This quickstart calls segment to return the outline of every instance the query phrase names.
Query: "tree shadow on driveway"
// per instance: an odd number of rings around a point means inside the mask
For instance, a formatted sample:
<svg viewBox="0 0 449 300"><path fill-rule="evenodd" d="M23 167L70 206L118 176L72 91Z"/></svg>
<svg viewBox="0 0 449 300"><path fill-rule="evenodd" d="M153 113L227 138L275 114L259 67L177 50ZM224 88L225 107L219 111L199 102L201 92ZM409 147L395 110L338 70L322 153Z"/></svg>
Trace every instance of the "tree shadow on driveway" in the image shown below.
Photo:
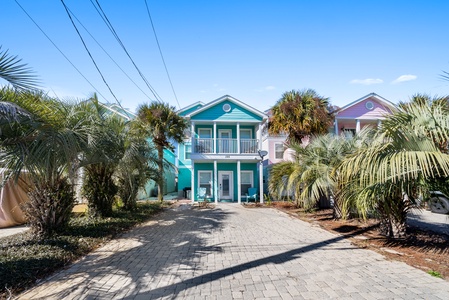
<svg viewBox="0 0 449 300"><path fill-rule="evenodd" d="M65 271L60 273L36 289L24 294L22 298L47 299L79 298L88 299L100 298L105 299L133 299L138 296L143 299L160 298L165 297L174 298L185 291L198 285L212 282L231 275L268 264L281 264L295 259L307 252L322 248L347 238L349 236L339 236L272 255L208 272L204 268L204 257L214 260L214 254L221 254L225 246L221 240L214 240L212 244L209 239L220 230L227 230L234 225L225 224L234 212L217 208L201 210L192 209L180 210L168 210L154 219L135 229L92 253ZM350 235L363 233L368 229Z"/></svg>

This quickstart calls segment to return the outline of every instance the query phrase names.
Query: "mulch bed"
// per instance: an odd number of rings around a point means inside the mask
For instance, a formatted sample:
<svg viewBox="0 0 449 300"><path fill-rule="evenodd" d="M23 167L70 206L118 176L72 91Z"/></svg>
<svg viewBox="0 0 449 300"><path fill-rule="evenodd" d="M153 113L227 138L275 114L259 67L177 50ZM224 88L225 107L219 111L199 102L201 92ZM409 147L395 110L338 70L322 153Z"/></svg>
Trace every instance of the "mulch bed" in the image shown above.
<svg viewBox="0 0 449 300"><path fill-rule="evenodd" d="M380 235L377 229L379 223L375 220L370 220L364 221L359 219L339 220L333 220L332 209L319 210L312 212L306 212L300 209L296 209L293 203L287 202L273 202L270 206L286 212L302 220L318 225L324 229L333 232L337 234L346 235L351 242L359 247L375 251L386 257L387 259L401 261L407 264L438 276L439 274L445 280L449 281L449 236L419 229L415 227L409 227L407 231L407 237L403 239L389 239L384 236ZM251 207L261 206L260 204Z"/></svg>

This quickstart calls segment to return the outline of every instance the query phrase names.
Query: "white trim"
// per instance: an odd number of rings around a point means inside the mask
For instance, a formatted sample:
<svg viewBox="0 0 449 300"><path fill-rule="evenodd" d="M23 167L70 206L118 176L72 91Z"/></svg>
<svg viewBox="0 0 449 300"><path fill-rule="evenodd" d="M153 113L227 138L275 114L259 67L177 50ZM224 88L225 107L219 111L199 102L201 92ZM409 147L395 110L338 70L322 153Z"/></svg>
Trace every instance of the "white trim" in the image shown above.
<svg viewBox="0 0 449 300"><path fill-rule="evenodd" d="M218 202L218 177L217 172L218 174L217 162L218 161L214 160L214 185L213 183L214 189L214 200L217 205Z"/></svg>
<svg viewBox="0 0 449 300"><path fill-rule="evenodd" d="M198 190L199 190L201 182L200 181L200 173L209 173L210 175L210 183L209 181L210 189L210 195L214 194L213 193L213 171L207 170L198 170L197 173L197 186Z"/></svg>
<svg viewBox="0 0 449 300"><path fill-rule="evenodd" d="M232 129L219 129L218 132L218 138L222 139L221 134L225 132L229 133L229 139L232 139Z"/></svg>
<svg viewBox="0 0 449 300"><path fill-rule="evenodd" d="M335 111L335 116L339 115L337 114L339 113L367 99L372 98L373 98L379 102L380 102L390 108L395 109L396 109L396 105L388 100L380 96L375 93L371 93L367 95L354 101Z"/></svg>
<svg viewBox="0 0 449 300"><path fill-rule="evenodd" d="M204 103L200 101L198 101L192 104L177 111L178 114L189 109L193 108L195 106L200 105L204 106Z"/></svg>
<svg viewBox="0 0 449 300"><path fill-rule="evenodd" d="M274 159L281 159L282 161L284 152L285 151L284 147L284 143L280 142L276 142L273 144L274 150ZM276 156L277 150L276 152L276 147L277 145L281 145L283 149L282 153L282 157L281 158L277 158Z"/></svg>
<svg viewBox="0 0 449 300"><path fill-rule="evenodd" d="M191 199L192 203L194 203L195 195L195 191L196 191L195 187L195 183L194 176L195 178L194 169L195 171L194 166L194 162L192 159L191 166L192 173L191 180Z"/></svg>
<svg viewBox="0 0 449 300"><path fill-rule="evenodd" d="M252 139L252 130L248 128L240 128L240 133L243 131L249 131L250 132L249 139Z"/></svg>
<svg viewBox="0 0 449 300"><path fill-rule="evenodd" d="M227 174L229 175L229 197L225 198L223 197L222 193L222 189L221 187L219 192L220 196L220 199L233 200L233 194L234 194L233 190L234 186L233 179L233 171L218 171L218 181L219 185L222 185L222 179L223 181L222 175Z"/></svg>
<svg viewBox="0 0 449 300"><path fill-rule="evenodd" d="M251 183L251 187L254 187L254 172L251 170L242 170L241 169L240 174L245 173L251 173L251 177L250 175L251 180L250 185ZM241 194L242 193L241 190L241 185L242 183L240 179L239 187L240 185L240 189L239 193Z"/></svg>
<svg viewBox="0 0 449 300"><path fill-rule="evenodd" d="M209 131L210 135L211 136L207 138L213 138L212 133L212 129L210 128L200 128L202 127L198 128L197 129L198 138L204 138L206 137L201 137L200 132L201 131Z"/></svg>
<svg viewBox="0 0 449 300"><path fill-rule="evenodd" d="M225 95L221 97L212 101L195 111L185 116L186 118L190 118L195 115L215 105L227 100L234 103L235 104L242 107L259 116L264 120L268 118L268 116L264 113L244 103L239 100L228 95Z"/></svg>
<svg viewBox="0 0 449 300"><path fill-rule="evenodd" d="M186 157L187 151L186 152L187 146L190 146L190 157L192 154L192 143L190 142L188 143L184 143L184 160L191 160L191 158L188 158Z"/></svg>
<svg viewBox="0 0 449 300"><path fill-rule="evenodd" d="M237 198L238 204L241 204L241 171L241 163L239 159L237 162L237 190L238 190L237 194Z"/></svg>

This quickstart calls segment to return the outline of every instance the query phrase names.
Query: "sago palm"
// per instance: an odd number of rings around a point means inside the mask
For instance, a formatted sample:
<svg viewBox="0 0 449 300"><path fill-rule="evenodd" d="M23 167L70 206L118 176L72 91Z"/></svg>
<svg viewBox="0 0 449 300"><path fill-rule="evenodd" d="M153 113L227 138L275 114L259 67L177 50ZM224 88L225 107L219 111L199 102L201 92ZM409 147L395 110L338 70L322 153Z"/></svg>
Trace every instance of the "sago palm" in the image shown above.
<svg viewBox="0 0 449 300"><path fill-rule="evenodd" d="M1 135L1 142L0 161L7 178L17 178L23 170L32 184L30 188L30 200L26 205L25 214L34 232L38 235L47 235L60 228L67 223L74 203L74 195L71 182L68 177L69 170L82 148L86 140L85 131L79 126L80 122L72 122L71 115L75 106L51 98L39 91L23 91L19 93L6 87L0 91L1 121L0 125Z"/></svg>

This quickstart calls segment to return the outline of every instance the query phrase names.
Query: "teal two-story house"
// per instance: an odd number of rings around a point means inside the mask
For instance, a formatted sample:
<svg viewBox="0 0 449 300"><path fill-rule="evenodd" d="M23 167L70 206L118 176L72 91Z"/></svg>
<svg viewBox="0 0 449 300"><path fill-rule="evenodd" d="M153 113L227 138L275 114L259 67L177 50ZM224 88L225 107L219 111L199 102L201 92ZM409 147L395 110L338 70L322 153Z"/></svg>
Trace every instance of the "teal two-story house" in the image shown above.
<svg viewBox="0 0 449 300"><path fill-rule="evenodd" d="M226 95L206 104L198 102L180 110L178 113L189 121L190 129L186 136L185 142L177 146L178 188L179 193L184 192L187 197L193 201L207 199L215 202L226 201L239 203L246 198L250 188L257 188L259 198L263 202L263 193L260 189L263 184L263 176L260 152L262 148L262 124L268 120L267 115L260 111L228 95Z"/></svg>

